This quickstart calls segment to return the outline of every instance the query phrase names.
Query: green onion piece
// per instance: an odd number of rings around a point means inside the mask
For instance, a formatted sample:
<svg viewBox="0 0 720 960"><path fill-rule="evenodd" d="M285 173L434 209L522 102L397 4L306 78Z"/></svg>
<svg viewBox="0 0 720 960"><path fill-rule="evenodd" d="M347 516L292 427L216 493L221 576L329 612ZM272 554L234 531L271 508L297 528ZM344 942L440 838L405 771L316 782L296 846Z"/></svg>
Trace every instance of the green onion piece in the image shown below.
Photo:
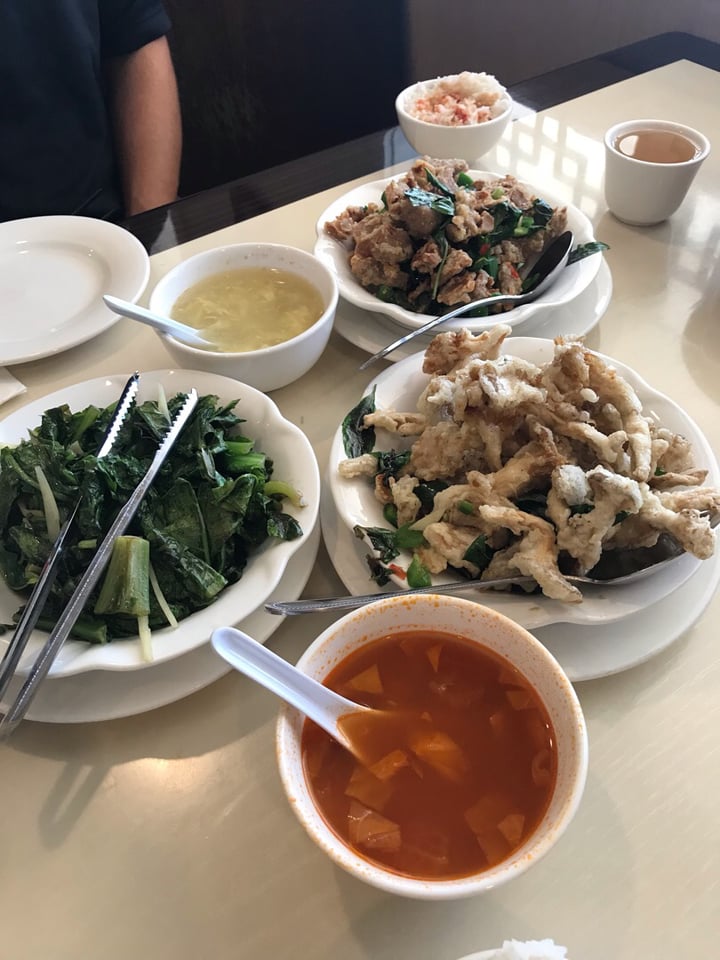
<svg viewBox="0 0 720 960"><path fill-rule="evenodd" d="M491 195L492 199L497 200L501 199L504 195L504 191L503 188L497 187L492 191Z"/></svg>
<svg viewBox="0 0 720 960"><path fill-rule="evenodd" d="M475 511L474 505L470 502L466 500L459 500L456 505L460 512L466 515L472 515Z"/></svg>
<svg viewBox="0 0 720 960"><path fill-rule="evenodd" d="M57 539L60 529L60 520L58 507L53 492L47 479L41 467L36 464L35 472L42 499L47 532L49 539L53 542Z"/></svg>
<svg viewBox="0 0 720 960"><path fill-rule="evenodd" d="M462 171L457 174L456 178L456 182L459 186L464 187L474 187L474 179L467 173Z"/></svg>

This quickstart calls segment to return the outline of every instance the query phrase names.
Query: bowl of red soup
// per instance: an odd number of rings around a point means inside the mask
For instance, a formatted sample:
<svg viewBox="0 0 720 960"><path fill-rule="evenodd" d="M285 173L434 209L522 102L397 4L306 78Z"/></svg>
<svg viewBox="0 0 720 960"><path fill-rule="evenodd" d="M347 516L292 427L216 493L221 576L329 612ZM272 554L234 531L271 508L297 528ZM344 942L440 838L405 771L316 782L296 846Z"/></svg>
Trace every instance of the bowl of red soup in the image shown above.
<svg viewBox="0 0 720 960"><path fill-rule="evenodd" d="M292 807L310 836L335 862L356 877L389 892L414 898L449 899L473 895L504 883L528 869L556 843L574 815L581 798L587 771L587 735L581 707L566 674L549 652L529 632L497 612L465 599L417 594L377 601L344 616L319 636L301 657L297 667L356 703L382 711L381 716L343 718L345 731L363 762L291 707L283 709L277 725L277 750L281 778Z"/></svg>

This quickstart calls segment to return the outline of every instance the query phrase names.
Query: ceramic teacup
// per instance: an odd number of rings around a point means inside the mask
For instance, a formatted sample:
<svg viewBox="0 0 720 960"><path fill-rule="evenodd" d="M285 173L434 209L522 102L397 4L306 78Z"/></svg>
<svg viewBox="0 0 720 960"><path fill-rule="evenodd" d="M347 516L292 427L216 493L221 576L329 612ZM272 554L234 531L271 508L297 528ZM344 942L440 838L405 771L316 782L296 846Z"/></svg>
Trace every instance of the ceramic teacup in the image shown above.
<svg viewBox="0 0 720 960"><path fill-rule="evenodd" d="M611 127L605 134L605 196L608 207L616 218L631 225L650 225L664 221L679 208L700 166L710 152L710 143L702 133L685 125L669 121L650 119L639 119L622 122Z"/></svg>

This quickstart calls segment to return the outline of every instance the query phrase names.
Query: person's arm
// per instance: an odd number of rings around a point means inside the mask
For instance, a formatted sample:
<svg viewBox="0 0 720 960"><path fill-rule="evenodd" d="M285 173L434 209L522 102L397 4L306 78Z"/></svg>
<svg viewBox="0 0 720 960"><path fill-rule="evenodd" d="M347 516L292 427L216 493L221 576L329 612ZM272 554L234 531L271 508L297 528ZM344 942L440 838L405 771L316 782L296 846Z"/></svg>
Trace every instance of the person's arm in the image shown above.
<svg viewBox="0 0 720 960"><path fill-rule="evenodd" d="M126 215L130 216L172 201L177 198L181 148L181 122L176 80L167 40L162 36L129 54L112 58L107 64L113 118L117 143L118 163L121 174Z"/></svg>

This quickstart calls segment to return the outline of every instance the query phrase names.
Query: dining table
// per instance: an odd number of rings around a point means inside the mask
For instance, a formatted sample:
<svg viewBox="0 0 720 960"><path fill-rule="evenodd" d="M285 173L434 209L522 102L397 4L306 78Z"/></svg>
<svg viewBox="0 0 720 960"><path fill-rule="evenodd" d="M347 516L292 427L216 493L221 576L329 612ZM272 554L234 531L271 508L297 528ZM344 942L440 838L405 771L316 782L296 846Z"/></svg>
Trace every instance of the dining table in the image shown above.
<svg viewBox="0 0 720 960"><path fill-rule="evenodd" d="M720 562L716 556L680 588L636 618L592 627L550 623L536 633L567 669L584 711L589 737L589 774L579 809L564 835L532 869L479 897L438 902L404 899L373 888L339 869L307 836L284 796L274 752L278 699L223 663L206 643L177 660L139 670L142 692L134 695L132 673L102 675L102 671L45 681L34 710L0 749L0 958L4 960L255 959L452 960L515 940L550 938L567 948L569 960L663 960L720 955L720 646L718 642ZM539 109L518 100L516 117L480 166L537 184L584 213L607 248L594 289L583 304L586 346L626 365L687 412L715 452L720 450L720 72L688 59L677 59ZM274 597L323 597L370 590L327 493L326 465L339 423L377 373L392 368L390 358L363 372L358 367L389 331L341 298L333 333L319 361L304 377L270 394L282 413L309 437L324 479L319 524ZM604 132L617 121L648 117L676 120L701 130L714 145L678 212L650 228L626 225L609 213L603 196ZM233 222L184 239L184 210L203 210L202 194L129 226L150 248L150 277L142 302L167 270L197 252L228 243L270 241L314 251L317 221L329 205L353 188L406 171L413 154L397 128L382 132L382 161L355 176L250 216L226 212ZM104 333L66 351L11 367L27 390L0 407L0 418L51 392L91 378L170 368L173 363L159 335L122 318ZM281 618L259 609L252 626L273 651L293 662L339 614L326 612ZM573 307L569 304L548 336L573 334Z"/></svg>

